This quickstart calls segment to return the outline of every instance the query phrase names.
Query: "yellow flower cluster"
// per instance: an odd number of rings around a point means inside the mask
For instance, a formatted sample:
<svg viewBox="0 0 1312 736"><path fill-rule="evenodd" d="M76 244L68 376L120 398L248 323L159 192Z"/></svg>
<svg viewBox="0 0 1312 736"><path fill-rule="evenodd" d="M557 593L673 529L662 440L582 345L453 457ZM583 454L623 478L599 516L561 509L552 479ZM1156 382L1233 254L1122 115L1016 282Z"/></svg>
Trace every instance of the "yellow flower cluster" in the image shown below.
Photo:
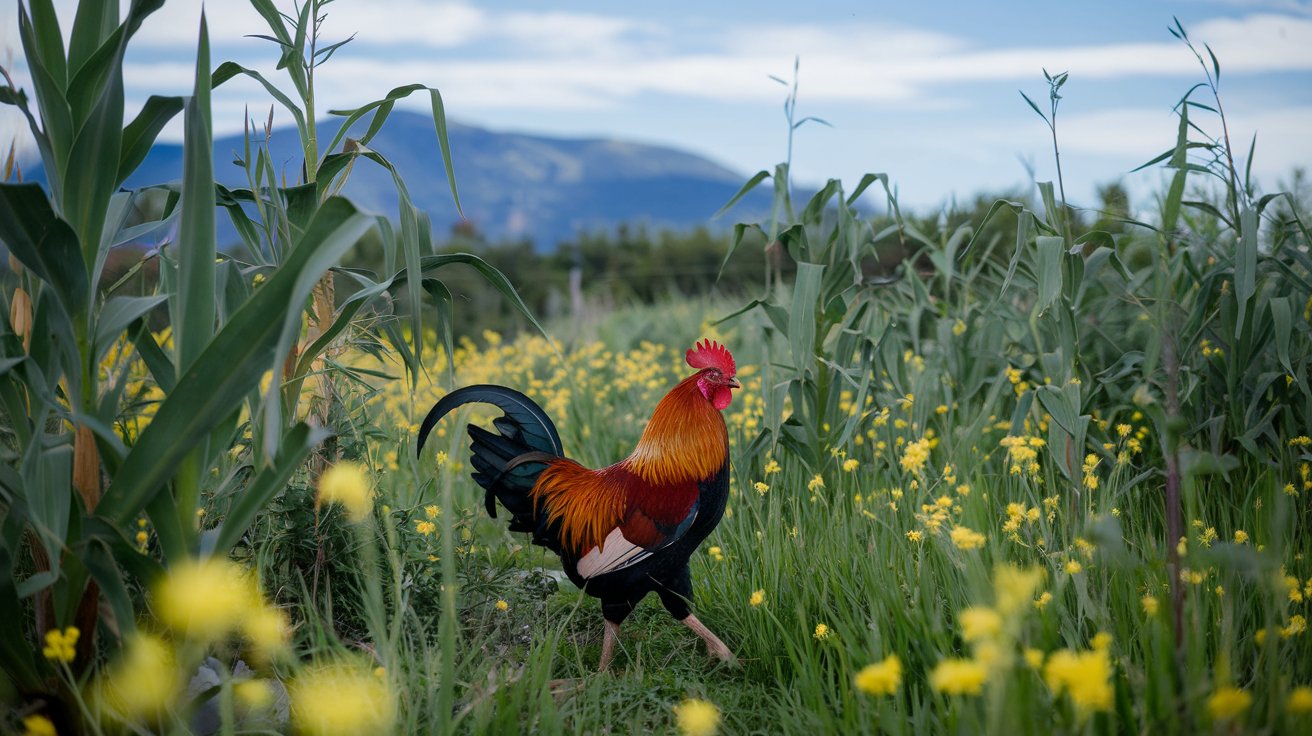
<svg viewBox="0 0 1312 736"><path fill-rule="evenodd" d="M39 714L34 714L23 718L23 725L24 729L23 736L57 736L57 732L53 722L44 716Z"/></svg>
<svg viewBox="0 0 1312 736"><path fill-rule="evenodd" d="M1009 367L1005 370L1008 381L1012 384L1016 396L1019 397L1025 393L1030 387L1029 381L1022 380L1023 372L1020 368Z"/></svg>
<svg viewBox="0 0 1312 736"><path fill-rule="evenodd" d="M961 626L963 639L968 642L975 642L996 637L1002 629L1002 617L996 610L986 607L974 606L960 612L958 619Z"/></svg>
<svg viewBox="0 0 1312 736"><path fill-rule="evenodd" d="M965 526L958 525L953 528L950 533L951 540L956 547L965 550L978 549L983 547L986 541L986 536Z"/></svg>
<svg viewBox="0 0 1312 736"><path fill-rule="evenodd" d="M931 446L929 438L925 437L907 444L900 462L902 469L907 472L919 474L927 463Z"/></svg>
<svg viewBox="0 0 1312 736"><path fill-rule="evenodd" d="M1024 568L1009 564L996 567L994 571L994 584L995 606L1000 613L1008 617L1023 611L1039 586L1043 583L1044 575L1043 569L1038 567Z"/></svg>
<svg viewBox="0 0 1312 736"><path fill-rule="evenodd" d="M1041 513L1037 507L1027 507L1025 503L1013 502L1007 505L1006 510L1007 517L1003 523L1002 529L1014 542L1021 542L1019 532L1023 524L1032 524L1038 521Z"/></svg>
<svg viewBox="0 0 1312 736"><path fill-rule="evenodd" d="M1232 720L1243 714L1251 706L1252 700L1251 694L1242 689L1231 686L1217 688L1207 700L1207 710L1212 719L1219 721L1227 721Z"/></svg>
<svg viewBox="0 0 1312 736"><path fill-rule="evenodd" d="M984 664L972 659L952 658L939 662L930 675L930 684L936 691L950 695L977 695L981 693L984 685L988 678L988 670Z"/></svg>
<svg viewBox="0 0 1312 736"><path fill-rule="evenodd" d="M916 519L923 525L924 529L932 534L936 534L950 519L953 513L960 511L960 506L950 497L946 495L933 499L932 503L921 504L920 513L916 515ZM890 494L895 498L901 497L902 493L900 489L896 489Z"/></svg>
<svg viewBox="0 0 1312 736"><path fill-rule="evenodd" d="M859 691L872 695L882 696L894 694L900 686L902 678L902 667L899 658L895 655L890 654L883 661L865 666L855 675L855 684Z"/></svg>
<svg viewBox="0 0 1312 736"><path fill-rule="evenodd" d="M1037 475L1040 469L1038 461L1038 449L1043 447L1047 443L1042 438L1035 436L1024 436L1008 435L999 440L999 445L1007 449L1007 455L1010 466L1010 474L1017 475L1025 472L1031 475Z"/></svg>
<svg viewBox="0 0 1312 736"><path fill-rule="evenodd" d="M391 732L396 713L395 699L386 680L378 676L363 662L340 661L313 667L299 675L289 688L292 718L298 732L318 736L346 736L356 734Z"/></svg>
<svg viewBox="0 0 1312 736"><path fill-rule="evenodd" d="M337 463L325 471L320 477L317 504L337 504L343 507L351 521L358 523L367 518L373 507L373 488L367 471L361 464L345 461Z"/></svg>
<svg viewBox="0 0 1312 736"><path fill-rule="evenodd" d="M80 636L80 630L75 627L68 627L62 630L52 629L46 632L45 639L46 643L43 649L43 654L46 658L56 662L71 663L76 657L77 651L76 646Z"/></svg>
<svg viewBox="0 0 1312 736"><path fill-rule="evenodd" d="M235 632L240 632L262 658L272 658L282 653L287 643L289 633L285 616L278 610L265 603L251 574L232 561L211 558L206 560L184 562L174 567L156 588L154 595L155 610L159 620L178 634L204 645L218 641Z"/></svg>
<svg viewBox="0 0 1312 736"><path fill-rule="evenodd" d="M157 720L181 689L181 676L174 664L174 652L164 639L151 635L139 633L130 639L119 659L103 673L96 689L97 698L106 706L127 719Z"/></svg>
<svg viewBox="0 0 1312 736"><path fill-rule="evenodd" d="M444 373L450 365L456 373L455 384L498 383L524 391L551 415L567 444L584 443L599 426L621 426L630 428L629 433L615 438L620 445L636 441L641 425L661 398L691 371L684 361L684 352L645 340L631 350L611 351L601 340L570 346L527 333L509 341L492 332L484 334L485 348L463 337L449 357L441 347L432 347L425 358L431 369L419 376L414 392L407 381L380 382L369 402L381 426L394 426L412 435L424 410L443 395ZM740 365L737 378L743 386L724 416L731 430L753 435L759 428L764 414L761 379L756 365ZM588 403L589 421L575 425L570 422L581 400ZM475 424L491 419L490 410L475 408L472 413ZM381 466L386 472L395 470L396 459L384 457ZM374 359L361 353L351 360L362 365ZM436 336L431 331L425 334L425 345L436 346ZM447 428L439 425L434 431L437 438L446 437Z"/></svg>
<svg viewBox="0 0 1312 736"><path fill-rule="evenodd" d="M673 708L677 724L683 736L713 736L718 730L721 718L719 710L713 703L705 700L689 698Z"/></svg>
<svg viewBox="0 0 1312 736"><path fill-rule="evenodd" d="M1108 650L1104 647L1083 651L1063 650L1050 654L1044 669L1044 680L1055 696L1068 694L1078 713L1084 716L1096 711L1107 711L1111 708L1114 691L1111 681L1112 667Z"/></svg>
<svg viewBox="0 0 1312 736"><path fill-rule="evenodd" d="M1091 491L1096 490L1099 486L1099 478L1095 471L1101 460L1094 454L1087 454L1082 465L1083 480L1083 484L1085 488Z"/></svg>
<svg viewBox="0 0 1312 736"><path fill-rule="evenodd" d="M1286 709L1289 713L1297 715L1305 715L1312 714L1312 687L1306 686L1300 686L1293 689L1289 694L1286 705Z"/></svg>

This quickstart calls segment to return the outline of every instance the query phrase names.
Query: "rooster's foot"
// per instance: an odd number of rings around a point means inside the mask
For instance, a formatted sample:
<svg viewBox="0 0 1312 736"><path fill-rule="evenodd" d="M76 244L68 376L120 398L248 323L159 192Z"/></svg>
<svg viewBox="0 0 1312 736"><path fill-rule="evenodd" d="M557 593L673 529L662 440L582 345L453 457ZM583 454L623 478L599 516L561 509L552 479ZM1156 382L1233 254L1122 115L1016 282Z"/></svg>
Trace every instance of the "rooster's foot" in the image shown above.
<svg viewBox="0 0 1312 736"><path fill-rule="evenodd" d="M618 640L620 625L611 621L607 620L605 624L603 643L598 672L603 673L607 672L613 657L615 646Z"/></svg>
<svg viewBox="0 0 1312 736"><path fill-rule="evenodd" d="M703 624L694 615L690 614L681 622L705 641L708 653L712 656L727 664L737 666L737 660L728 647Z"/></svg>

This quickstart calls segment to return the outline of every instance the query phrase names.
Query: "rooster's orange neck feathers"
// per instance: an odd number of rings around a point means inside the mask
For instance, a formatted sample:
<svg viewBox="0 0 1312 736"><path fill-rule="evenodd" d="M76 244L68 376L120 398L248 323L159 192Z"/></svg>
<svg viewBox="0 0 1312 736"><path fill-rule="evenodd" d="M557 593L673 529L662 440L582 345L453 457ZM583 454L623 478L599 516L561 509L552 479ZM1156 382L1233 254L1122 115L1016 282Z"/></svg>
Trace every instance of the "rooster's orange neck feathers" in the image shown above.
<svg viewBox="0 0 1312 736"><path fill-rule="evenodd" d="M649 483L655 485L704 480L711 477L726 461L728 448L726 427L722 415L702 393L698 385L699 373L686 378L666 395L657 406L632 454L622 464Z"/></svg>

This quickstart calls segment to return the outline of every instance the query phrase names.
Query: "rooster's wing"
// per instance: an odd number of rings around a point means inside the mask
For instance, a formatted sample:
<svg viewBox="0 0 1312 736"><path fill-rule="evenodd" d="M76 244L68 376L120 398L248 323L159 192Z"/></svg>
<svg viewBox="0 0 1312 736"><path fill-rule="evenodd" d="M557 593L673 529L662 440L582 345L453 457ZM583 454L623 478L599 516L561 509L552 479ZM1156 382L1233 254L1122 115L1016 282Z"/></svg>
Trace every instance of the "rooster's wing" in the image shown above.
<svg viewBox="0 0 1312 736"><path fill-rule="evenodd" d="M622 521L609 532L599 546L595 546L577 561L577 570L580 576L586 579L628 568L671 546L686 534L695 521L699 509L700 483L687 483L654 488L632 475L622 487L625 500Z"/></svg>

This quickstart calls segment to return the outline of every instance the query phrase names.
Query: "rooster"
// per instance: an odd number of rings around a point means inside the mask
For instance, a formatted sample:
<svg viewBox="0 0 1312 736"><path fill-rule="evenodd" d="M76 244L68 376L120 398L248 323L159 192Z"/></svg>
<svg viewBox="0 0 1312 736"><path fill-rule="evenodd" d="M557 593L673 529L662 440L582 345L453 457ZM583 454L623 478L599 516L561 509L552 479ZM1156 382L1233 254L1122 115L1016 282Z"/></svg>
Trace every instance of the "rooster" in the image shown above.
<svg viewBox="0 0 1312 736"><path fill-rule="evenodd" d="M495 519L497 499L510 514L510 530L532 533L532 542L556 552L570 581L601 602L605 632L598 671L605 672L610 665L623 621L647 594L655 592L668 612L704 640L709 654L727 663L736 661L727 646L691 613L690 556L721 520L727 499L730 469L726 426L721 412L731 404L732 390L740 387L732 354L719 343L705 339L686 352L686 362L697 371L680 382L658 403L633 452L625 460L595 471L565 457L557 430L543 409L522 393L496 384L469 386L450 393L435 404L420 427L417 445L421 452L428 433L446 414L467 403L489 403L505 412L492 422L495 432L470 424L473 478L485 491L486 510Z"/></svg>

